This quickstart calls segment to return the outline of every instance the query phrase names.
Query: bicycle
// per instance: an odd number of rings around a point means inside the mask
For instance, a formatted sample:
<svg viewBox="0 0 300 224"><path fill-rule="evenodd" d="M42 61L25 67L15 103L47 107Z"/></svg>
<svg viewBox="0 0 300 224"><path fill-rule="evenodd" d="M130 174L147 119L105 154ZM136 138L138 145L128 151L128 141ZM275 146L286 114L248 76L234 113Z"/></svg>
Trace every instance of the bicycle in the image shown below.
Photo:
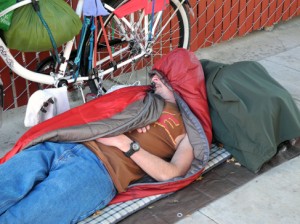
<svg viewBox="0 0 300 224"><path fill-rule="evenodd" d="M187 0L153 0L152 2L147 0L119 0L112 2L108 0L104 0L103 3L105 9L109 12L109 16L99 17L96 21L97 25L102 21L103 28L101 27L95 39L97 47L95 52L91 49L89 39L92 32L88 31L85 38L80 41L83 47L83 52L79 57L81 62L79 67L74 66L74 61L78 55L78 51L73 49L76 42L76 37L66 43L63 47L59 55L64 59L62 63L58 64L54 57L49 57L43 60L37 67L36 71L30 71L18 63L11 54L4 41L0 38L0 55L8 67L16 74L28 80L42 84L58 87L71 84L80 89L83 97L83 89L86 83L87 83L92 93L98 96L115 84L119 84L131 85L137 81L141 84L145 84L149 81L146 77L153 63L163 55L176 47L188 48L190 39L190 22L187 9L189 5ZM0 13L0 17L13 10L31 3L33 0L23 0L8 8ZM82 15L82 9L84 0L78 0L76 8L76 12L78 16ZM90 66L91 62L87 58L93 58L92 67ZM80 74L74 76L75 72Z"/></svg>

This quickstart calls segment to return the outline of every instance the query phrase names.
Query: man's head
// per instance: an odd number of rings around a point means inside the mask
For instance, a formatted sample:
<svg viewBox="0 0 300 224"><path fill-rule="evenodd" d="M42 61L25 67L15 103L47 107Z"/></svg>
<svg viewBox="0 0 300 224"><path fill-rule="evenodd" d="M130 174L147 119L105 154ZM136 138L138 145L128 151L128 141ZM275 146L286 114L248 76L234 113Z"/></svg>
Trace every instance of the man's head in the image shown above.
<svg viewBox="0 0 300 224"><path fill-rule="evenodd" d="M160 79L167 87L170 86L170 89L184 100L202 124L204 128L208 138L209 142L211 142L212 136L211 123L207 99L206 92L205 78L201 63L194 53L182 48L177 48L161 58L157 61L155 63L150 74L157 74Z"/></svg>
<svg viewBox="0 0 300 224"><path fill-rule="evenodd" d="M154 74L151 80L152 85L154 90L154 93L161 96L164 99L169 102L175 103L175 98L173 93L171 89L166 86L166 85L160 78L157 74Z"/></svg>

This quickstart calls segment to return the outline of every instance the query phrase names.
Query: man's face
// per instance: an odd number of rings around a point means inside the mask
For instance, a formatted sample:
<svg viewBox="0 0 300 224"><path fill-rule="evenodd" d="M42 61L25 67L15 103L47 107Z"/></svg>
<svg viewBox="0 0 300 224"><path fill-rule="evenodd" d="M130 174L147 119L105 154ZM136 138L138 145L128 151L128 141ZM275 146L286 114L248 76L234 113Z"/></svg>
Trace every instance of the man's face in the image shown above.
<svg viewBox="0 0 300 224"><path fill-rule="evenodd" d="M163 98L168 101L172 101L171 102L175 101L174 96L171 90L167 87L164 84L157 75L154 75L152 78L151 82L153 83L154 87L154 93L161 96Z"/></svg>

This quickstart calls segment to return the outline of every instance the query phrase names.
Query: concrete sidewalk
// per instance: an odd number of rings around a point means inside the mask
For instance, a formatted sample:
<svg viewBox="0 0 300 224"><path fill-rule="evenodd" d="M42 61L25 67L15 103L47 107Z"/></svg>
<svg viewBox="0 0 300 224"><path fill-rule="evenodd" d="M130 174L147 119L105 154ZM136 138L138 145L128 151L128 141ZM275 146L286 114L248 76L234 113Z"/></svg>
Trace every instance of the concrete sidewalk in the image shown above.
<svg viewBox="0 0 300 224"><path fill-rule="evenodd" d="M287 223L292 224L300 224L300 157L297 157L276 167L259 176L236 190L202 208L188 217L178 222L178 224L192 224L196 223L211 224L283 224ZM268 70L271 75L289 91L300 109L300 16L287 22L276 25L272 31L258 31L241 38L237 38L231 41L213 46L206 49L200 49L197 53L199 58L211 59L219 62L230 63L243 60L254 60L260 62Z"/></svg>

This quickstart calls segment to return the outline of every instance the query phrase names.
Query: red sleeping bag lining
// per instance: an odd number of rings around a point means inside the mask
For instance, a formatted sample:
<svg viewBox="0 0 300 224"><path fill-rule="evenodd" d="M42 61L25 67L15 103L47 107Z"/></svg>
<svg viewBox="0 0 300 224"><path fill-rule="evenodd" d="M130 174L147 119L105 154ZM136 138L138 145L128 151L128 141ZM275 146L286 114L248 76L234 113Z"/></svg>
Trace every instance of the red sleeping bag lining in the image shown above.
<svg viewBox="0 0 300 224"><path fill-rule="evenodd" d="M5 162L27 146L33 140L51 131L84 124L98 120L108 118L124 110L130 104L138 100L143 100L149 87L147 86L141 86L139 87L130 87L114 91L114 92L100 97L87 103L56 116L35 126L30 129L18 140L13 148L4 157L0 159L0 164ZM155 63L153 68L161 73L165 74L166 77L173 90L181 96L199 120L203 127L209 143L211 143L212 137L212 133L211 122L209 114L204 76L201 64L193 53L184 49L176 49ZM204 169L200 169L188 177L171 182L160 182L153 184L142 184L134 185L125 192L117 195L113 200L111 204L148 196L173 192L186 186L192 182L200 176Z"/></svg>
<svg viewBox="0 0 300 224"><path fill-rule="evenodd" d="M4 157L0 159L0 164L3 163L9 159L14 155L26 147L29 142L36 138L41 136L46 133L55 130L80 125L107 118L112 116L124 110L131 103L144 98L146 94L146 90L150 88L146 86L139 87L129 87L125 89L120 89L116 91L112 94L107 94L87 103L80 106L72 109L64 113L58 115L35 126L30 129L18 140L14 146Z"/></svg>
<svg viewBox="0 0 300 224"><path fill-rule="evenodd" d="M154 64L153 69L156 70L165 75L169 83L175 92L177 92L184 100L188 105L191 110L199 120L202 125L207 137L209 144L211 144L212 140L212 127L207 99L205 80L204 73L200 62L195 55L195 54L187 50L178 48L174 50L170 53L162 58Z"/></svg>

